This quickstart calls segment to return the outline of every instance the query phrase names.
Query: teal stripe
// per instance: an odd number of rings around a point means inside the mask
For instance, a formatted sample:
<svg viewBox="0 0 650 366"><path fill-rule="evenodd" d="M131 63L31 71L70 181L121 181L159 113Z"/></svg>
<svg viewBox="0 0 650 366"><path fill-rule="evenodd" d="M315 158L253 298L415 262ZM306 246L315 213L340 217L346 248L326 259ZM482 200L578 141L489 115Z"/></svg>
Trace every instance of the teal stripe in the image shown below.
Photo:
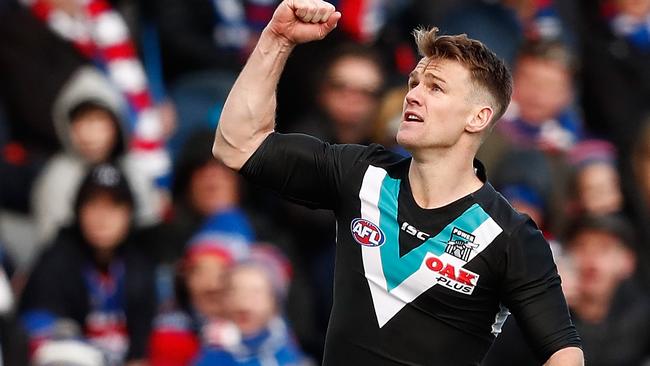
<svg viewBox="0 0 650 366"><path fill-rule="evenodd" d="M490 217L478 204L474 204L436 235L430 238L421 245L415 248L400 258L399 245L399 225L397 219L399 190L401 180L392 178L387 174L383 180L379 200L380 220L379 225L385 236L385 242L380 248L382 265L387 284L387 290L390 291L401 284L408 277L420 268L426 254L430 252L438 256L444 253L453 228L457 227L467 232L471 233Z"/></svg>

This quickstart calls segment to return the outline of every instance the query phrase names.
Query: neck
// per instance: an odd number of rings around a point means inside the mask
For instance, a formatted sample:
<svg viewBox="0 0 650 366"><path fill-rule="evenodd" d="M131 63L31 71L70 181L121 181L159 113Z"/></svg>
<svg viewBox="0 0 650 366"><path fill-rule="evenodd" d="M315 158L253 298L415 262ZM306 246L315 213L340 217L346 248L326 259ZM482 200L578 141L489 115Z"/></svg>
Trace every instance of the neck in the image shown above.
<svg viewBox="0 0 650 366"><path fill-rule="evenodd" d="M481 188L483 184L475 174L473 164L474 154L460 154L449 149L441 149L434 152L429 151L425 154L414 152L409 171L410 187L415 201L420 207L428 209L441 207L453 202Z"/></svg>
<svg viewBox="0 0 650 366"><path fill-rule="evenodd" d="M99 266L103 272L107 272L110 264L113 259L115 254L113 250L105 249L96 249L93 254L96 262Z"/></svg>

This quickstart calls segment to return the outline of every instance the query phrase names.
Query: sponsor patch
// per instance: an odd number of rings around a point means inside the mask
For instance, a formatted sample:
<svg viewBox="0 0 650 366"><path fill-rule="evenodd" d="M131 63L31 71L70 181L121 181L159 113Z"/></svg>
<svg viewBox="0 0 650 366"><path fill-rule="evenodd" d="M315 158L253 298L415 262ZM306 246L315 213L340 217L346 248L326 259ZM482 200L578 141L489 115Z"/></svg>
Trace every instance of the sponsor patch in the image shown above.
<svg viewBox="0 0 650 366"><path fill-rule="evenodd" d="M437 284L445 287L454 291L468 295L471 295L479 279L479 275L464 268L455 266L451 263L445 262L443 258L434 255L429 257L425 261L426 267L437 274Z"/></svg>

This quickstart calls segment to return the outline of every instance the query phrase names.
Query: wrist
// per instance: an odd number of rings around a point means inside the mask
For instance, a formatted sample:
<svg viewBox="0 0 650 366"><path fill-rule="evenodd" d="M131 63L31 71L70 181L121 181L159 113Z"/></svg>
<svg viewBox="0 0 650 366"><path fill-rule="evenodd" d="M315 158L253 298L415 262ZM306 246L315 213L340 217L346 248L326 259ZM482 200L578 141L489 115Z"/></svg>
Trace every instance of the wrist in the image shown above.
<svg viewBox="0 0 650 366"><path fill-rule="evenodd" d="M286 37L278 33L271 28L267 26L262 32L259 39L258 43L258 47L262 47L265 52L270 48L279 49L277 50L290 52L297 44Z"/></svg>

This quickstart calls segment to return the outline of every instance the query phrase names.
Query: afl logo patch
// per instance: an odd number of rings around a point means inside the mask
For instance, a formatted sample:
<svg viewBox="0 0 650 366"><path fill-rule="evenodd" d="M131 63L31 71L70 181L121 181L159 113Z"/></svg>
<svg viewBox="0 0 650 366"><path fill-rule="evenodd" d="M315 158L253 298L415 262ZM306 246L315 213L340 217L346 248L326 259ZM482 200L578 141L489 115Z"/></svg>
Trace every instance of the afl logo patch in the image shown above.
<svg viewBox="0 0 650 366"><path fill-rule="evenodd" d="M371 222L365 219L359 218L355 218L351 223L351 229L352 235L356 241L360 244L364 246L372 247L376 247L381 245L385 242L385 237L383 232L378 226Z"/></svg>

